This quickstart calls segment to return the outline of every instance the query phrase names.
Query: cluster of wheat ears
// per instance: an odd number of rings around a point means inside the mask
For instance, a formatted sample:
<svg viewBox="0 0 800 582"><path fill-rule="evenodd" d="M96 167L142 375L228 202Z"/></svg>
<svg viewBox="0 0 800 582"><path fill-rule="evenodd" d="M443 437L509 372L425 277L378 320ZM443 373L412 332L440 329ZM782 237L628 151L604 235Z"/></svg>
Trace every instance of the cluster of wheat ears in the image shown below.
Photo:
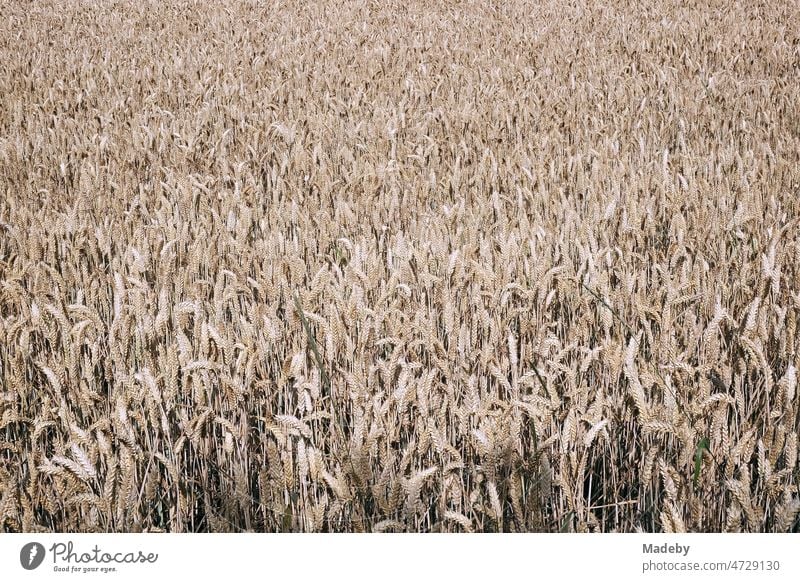
<svg viewBox="0 0 800 582"><path fill-rule="evenodd" d="M798 368L800 364L800 6L794 2L572 1L158 1L46 0L0 6L0 531L407 531L798 531Z"/></svg>

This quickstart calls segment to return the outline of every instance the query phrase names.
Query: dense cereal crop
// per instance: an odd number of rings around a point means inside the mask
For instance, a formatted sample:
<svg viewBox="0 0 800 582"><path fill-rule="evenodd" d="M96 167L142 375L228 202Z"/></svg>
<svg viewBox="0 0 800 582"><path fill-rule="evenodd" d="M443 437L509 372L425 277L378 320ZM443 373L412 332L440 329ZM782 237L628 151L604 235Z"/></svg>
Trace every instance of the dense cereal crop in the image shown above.
<svg viewBox="0 0 800 582"><path fill-rule="evenodd" d="M0 4L0 531L799 531L798 461L800 336L800 6L795 2L677 1L223 1L43 0Z"/></svg>

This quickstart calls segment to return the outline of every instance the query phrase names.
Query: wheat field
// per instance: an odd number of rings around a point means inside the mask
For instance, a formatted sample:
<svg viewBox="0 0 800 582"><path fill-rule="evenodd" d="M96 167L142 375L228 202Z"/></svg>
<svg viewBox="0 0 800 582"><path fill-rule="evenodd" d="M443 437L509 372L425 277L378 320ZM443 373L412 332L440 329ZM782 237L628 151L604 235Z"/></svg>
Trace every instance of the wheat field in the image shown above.
<svg viewBox="0 0 800 582"><path fill-rule="evenodd" d="M796 2L570 1L131 1L42 0L0 6L0 531L7 532L683 532L800 532L797 369L800 365L800 8Z"/></svg>

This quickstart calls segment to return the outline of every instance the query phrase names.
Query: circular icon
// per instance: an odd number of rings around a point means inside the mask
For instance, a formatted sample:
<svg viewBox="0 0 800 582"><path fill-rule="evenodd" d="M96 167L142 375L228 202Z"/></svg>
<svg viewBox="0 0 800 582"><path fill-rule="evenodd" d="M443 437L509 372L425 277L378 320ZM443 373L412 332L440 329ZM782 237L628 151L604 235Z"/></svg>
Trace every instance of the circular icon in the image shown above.
<svg viewBox="0 0 800 582"><path fill-rule="evenodd" d="M39 567L42 563L45 557L45 547L41 544L36 542L32 542L24 545L20 553L20 562L23 568L27 570L33 570Z"/></svg>

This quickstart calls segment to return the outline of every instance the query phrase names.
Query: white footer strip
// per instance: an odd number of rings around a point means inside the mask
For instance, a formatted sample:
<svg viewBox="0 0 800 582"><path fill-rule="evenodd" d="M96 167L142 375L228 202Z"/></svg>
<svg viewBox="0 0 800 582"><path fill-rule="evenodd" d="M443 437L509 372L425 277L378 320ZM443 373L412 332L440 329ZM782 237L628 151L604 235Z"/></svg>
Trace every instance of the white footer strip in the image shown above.
<svg viewBox="0 0 800 582"><path fill-rule="evenodd" d="M0 579L9 581L90 580L114 582L152 580L226 579L237 582L253 578L264 580L376 581L409 580L475 581L487 582L512 576L530 580L579 579L590 580L680 580L759 581L800 580L800 536L792 534L450 534L97 534L0 534Z"/></svg>

